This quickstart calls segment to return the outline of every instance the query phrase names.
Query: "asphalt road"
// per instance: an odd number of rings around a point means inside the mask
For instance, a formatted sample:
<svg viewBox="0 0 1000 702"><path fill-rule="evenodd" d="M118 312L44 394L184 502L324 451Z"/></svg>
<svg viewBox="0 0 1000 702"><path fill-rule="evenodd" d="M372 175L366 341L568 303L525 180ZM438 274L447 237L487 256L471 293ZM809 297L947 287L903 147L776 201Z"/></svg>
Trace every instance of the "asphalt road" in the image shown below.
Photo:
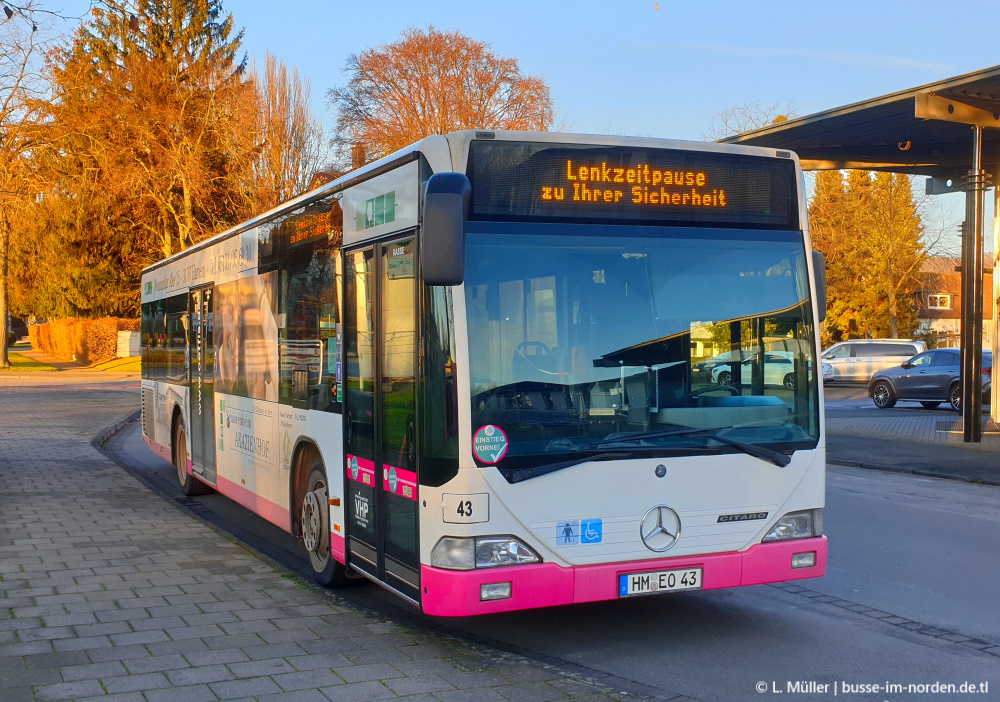
<svg viewBox="0 0 1000 702"><path fill-rule="evenodd" d="M774 693L759 694L755 687L762 682L786 692L789 681L825 683L988 683L991 694L1000 690L1000 658L986 648L1000 645L1000 561L1000 488L856 469L830 467L825 529L830 538L829 574L823 579L802 582L803 592L769 586L636 599L457 620L426 618L367 582L339 593L356 603L428 627L440 628L564 661L702 700L759 700ZM161 492L299 573L308 569L295 542L288 535L217 494L193 500L180 496L172 467L148 452L134 423L110 441L109 450ZM864 388L830 392L833 411L863 411ZM953 699L960 695L909 692L845 697L876 700ZM829 699L832 691L792 695L795 700Z"/></svg>
<svg viewBox="0 0 1000 702"><path fill-rule="evenodd" d="M826 417L863 417L879 412L879 416L904 415L916 413L920 416L932 415L944 419L958 420L959 415L945 402L933 410L924 409L919 403L902 401L890 409L878 409L867 395L867 385L840 383L824 386Z"/></svg>

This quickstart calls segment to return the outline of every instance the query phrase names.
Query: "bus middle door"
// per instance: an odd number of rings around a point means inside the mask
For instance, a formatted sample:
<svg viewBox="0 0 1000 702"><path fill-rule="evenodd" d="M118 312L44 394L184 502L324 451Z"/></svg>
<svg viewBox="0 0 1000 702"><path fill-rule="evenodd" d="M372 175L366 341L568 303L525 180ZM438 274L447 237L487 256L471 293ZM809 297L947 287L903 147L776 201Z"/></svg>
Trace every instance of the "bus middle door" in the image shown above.
<svg viewBox="0 0 1000 702"><path fill-rule="evenodd" d="M213 287L206 287L190 291L191 323L189 333L190 363L189 373L190 383L190 402L192 461L193 469L204 480L214 485L216 481L216 471L214 393L214 336Z"/></svg>
<svg viewBox="0 0 1000 702"><path fill-rule="evenodd" d="M418 604L420 597L418 534L418 503L416 433L417 290L415 237L345 254L344 294L345 316L345 461L347 496L347 553L348 563Z"/></svg>

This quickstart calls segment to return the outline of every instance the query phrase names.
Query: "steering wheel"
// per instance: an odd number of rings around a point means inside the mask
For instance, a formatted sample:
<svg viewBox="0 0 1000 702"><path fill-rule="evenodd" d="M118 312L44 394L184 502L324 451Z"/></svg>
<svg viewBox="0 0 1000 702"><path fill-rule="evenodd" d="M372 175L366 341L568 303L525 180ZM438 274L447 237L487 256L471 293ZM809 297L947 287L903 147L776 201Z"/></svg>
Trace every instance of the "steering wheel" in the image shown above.
<svg viewBox="0 0 1000 702"><path fill-rule="evenodd" d="M515 346L515 352L519 354L523 357L530 363L524 350L530 347L539 347L544 351L544 355L551 355L551 348L544 343L539 341L524 341Z"/></svg>
<svg viewBox="0 0 1000 702"><path fill-rule="evenodd" d="M720 390L727 391L733 396L738 396L742 394L741 390L735 386L724 384L717 385L711 385L688 393L687 396L693 398L711 392Z"/></svg>

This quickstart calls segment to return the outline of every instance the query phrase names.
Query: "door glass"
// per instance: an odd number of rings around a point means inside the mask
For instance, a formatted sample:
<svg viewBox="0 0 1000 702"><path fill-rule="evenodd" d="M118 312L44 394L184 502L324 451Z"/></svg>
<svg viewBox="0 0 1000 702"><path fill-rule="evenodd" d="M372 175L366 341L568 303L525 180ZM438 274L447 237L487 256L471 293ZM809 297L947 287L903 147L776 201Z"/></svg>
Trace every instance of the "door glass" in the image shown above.
<svg viewBox="0 0 1000 702"><path fill-rule="evenodd" d="M191 292L190 352L191 372L191 419L192 461L196 471L212 483L215 478L215 416L213 411L214 397L214 317L212 309L212 289Z"/></svg>
<svg viewBox="0 0 1000 702"><path fill-rule="evenodd" d="M377 484L375 470L375 377L373 301L373 252L369 250L348 254L345 258L345 370L347 391L345 397L346 461L349 493L350 535L373 549L377 547L375 522L376 516L375 489ZM366 558L375 567L374 557L367 553Z"/></svg>
<svg viewBox="0 0 1000 702"><path fill-rule="evenodd" d="M407 240L382 246L381 333L383 355L381 366L381 405L382 429L381 434L385 548L386 555L405 565L417 570L417 488L415 399L416 331L415 241ZM389 585L397 587L392 581L393 570L388 563L386 567Z"/></svg>

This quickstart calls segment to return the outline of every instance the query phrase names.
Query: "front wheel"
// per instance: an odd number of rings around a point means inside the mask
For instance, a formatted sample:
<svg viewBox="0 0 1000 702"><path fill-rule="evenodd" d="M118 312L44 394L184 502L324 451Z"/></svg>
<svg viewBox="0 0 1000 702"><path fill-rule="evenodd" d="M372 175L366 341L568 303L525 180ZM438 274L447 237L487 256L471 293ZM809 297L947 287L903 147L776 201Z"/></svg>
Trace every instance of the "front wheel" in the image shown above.
<svg viewBox="0 0 1000 702"><path fill-rule="evenodd" d="M785 376L783 380L783 384L786 389L794 391L796 386L794 374L790 373Z"/></svg>
<svg viewBox="0 0 1000 702"><path fill-rule="evenodd" d="M727 371L723 371L718 374L717 379L717 383L720 385L731 385L732 380L732 376L731 372Z"/></svg>
<svg viewBox="0 0 1000 702"><path fill-rule="evenodd" d="M330 531L328 491L326 474L321 461L317 457L311 466L307 482L307 491L303 498L301 518L302 540L307 552L316 582L325 587L333 587L345 584L348 580L346 567L333 557L330 548Z"/></svg>
<svg viewBox="0 0 1000 702"><path fill-rule="evenodd" d="M875 405L881 409L892 408L896 403L896 396L893 389L888 382L880 381L874 385L872 392L872 398Z"/></svg>
<svg viewBox="0 0 1000 702"><path fill-rule="evenodd" d="M950 387L948 396L951 407L956 411L961 412L961 387L959 383L955 383Z"/></svg>

